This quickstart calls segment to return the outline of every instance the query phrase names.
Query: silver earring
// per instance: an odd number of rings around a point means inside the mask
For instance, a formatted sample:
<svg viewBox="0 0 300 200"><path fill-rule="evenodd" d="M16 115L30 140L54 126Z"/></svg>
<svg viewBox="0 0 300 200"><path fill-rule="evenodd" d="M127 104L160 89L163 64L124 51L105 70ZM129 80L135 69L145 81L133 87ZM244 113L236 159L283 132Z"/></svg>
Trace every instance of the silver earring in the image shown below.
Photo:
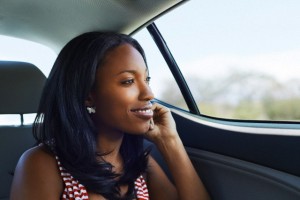
<svg viewBox="0 0 300 200"><path fill-rule="evenodd" d="M94 107L86 107L87 110L89 114L96 113L96 108Z"/></svg>

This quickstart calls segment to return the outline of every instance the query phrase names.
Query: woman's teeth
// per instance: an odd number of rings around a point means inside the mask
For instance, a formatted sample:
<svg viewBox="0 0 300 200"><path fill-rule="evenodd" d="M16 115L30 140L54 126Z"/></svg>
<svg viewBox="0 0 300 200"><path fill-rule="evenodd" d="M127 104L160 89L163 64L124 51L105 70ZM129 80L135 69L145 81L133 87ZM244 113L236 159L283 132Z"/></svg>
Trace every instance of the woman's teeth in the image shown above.
<svg viewBox="0 0 300 200"><path fill-rule="evenodd" d="M144 113L150 113L153 111L150 109L142 109L140 110L136 110L133 112Z"/></svg>

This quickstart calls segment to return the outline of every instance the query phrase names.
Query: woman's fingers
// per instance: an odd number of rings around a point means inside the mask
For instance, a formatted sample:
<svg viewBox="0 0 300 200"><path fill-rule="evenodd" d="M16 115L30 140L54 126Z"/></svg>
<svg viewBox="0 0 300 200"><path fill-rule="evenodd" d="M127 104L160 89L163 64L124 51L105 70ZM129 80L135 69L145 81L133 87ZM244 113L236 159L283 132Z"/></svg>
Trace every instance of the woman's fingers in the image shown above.
<svg viewBox="0 0 300 200"><path fill-rule="evenodd" d="M152 118L149 123L150 123L149 129L145 135L146 138L152 141L155 141L159 139L167 138L172 135L174 136L174 132L176 132L176 126L170 111L169 109L159 104L155 103L154 103L152 108L154 113Z"/></svg>
<svg viewBox="0 0 300 200"><path fill-rule="evenodd" d="M153 130L154 128L154 122L152 117L150 120L150 125L149 130Z"/></svg>

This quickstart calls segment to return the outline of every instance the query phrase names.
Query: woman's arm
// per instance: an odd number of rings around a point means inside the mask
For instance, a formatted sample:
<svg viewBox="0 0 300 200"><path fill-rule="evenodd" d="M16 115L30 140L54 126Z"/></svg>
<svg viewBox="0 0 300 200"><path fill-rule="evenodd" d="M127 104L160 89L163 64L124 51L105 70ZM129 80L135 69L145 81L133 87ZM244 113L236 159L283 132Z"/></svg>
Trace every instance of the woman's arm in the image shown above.
<svg viewBox="0 0 300 200"><path fill-rule="evenodd" d="M29 150L24 153L21 157L19 161L15 170L14 177L11 190L10 199L13 200L41 200L39 199L48 200L55 200L60 199L61 193L62 195L63 185L54 156L44 150L43 147L39 146Z"/></svg>
<svg viewBox="0 0 300 200"><path fill-rule="evenodd" d="M149 191L149 195L151 200L156 200L167 199L169 200L178 199L178 197L177 192L175 187L170 181L164 172L155 160L154 160L150 155L148 163L147 176L147 186Z"/></svg>
<svg viewBox="0 0 300 200"><path fill-rule="evenodd" d="M165 199L196 200L209 200L210 198L202 182L196 172L177 133L176 126L169 109L158 104L154 104L154 115L152 124L150 129L145 136L155 144L165 160L173 177L176 189L172 188L170 182L166 181L166 175L163 174L159 166L155 166L154 162L150 158L149 177L148 177L150 197L152 199ZM170 195L168 196L160 196L162 195Z"/></svg>

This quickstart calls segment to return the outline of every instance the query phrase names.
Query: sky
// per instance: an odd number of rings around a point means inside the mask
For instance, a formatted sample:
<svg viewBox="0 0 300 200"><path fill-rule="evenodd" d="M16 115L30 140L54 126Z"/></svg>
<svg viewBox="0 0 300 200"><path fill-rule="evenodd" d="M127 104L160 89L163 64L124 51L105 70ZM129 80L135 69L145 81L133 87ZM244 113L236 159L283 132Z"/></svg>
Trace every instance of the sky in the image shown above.
<svg viewBox="0 0 300 200"><path fill-rule="evenodd" d="M246 70L255 70L271 74L282 80L286 80L292 77L298 77L300 73L300 41L299 37L300 33L300 1L294 0L262 0L240 1L234 0L224 1L220 0L210 1L200 1L192 0L163 18L157 24L172 51L174 56L182 67L184 73L189 74L194 74L198 72L199 76L206 76L211 73L224 73L230 68L238 68Z"/></svg>

